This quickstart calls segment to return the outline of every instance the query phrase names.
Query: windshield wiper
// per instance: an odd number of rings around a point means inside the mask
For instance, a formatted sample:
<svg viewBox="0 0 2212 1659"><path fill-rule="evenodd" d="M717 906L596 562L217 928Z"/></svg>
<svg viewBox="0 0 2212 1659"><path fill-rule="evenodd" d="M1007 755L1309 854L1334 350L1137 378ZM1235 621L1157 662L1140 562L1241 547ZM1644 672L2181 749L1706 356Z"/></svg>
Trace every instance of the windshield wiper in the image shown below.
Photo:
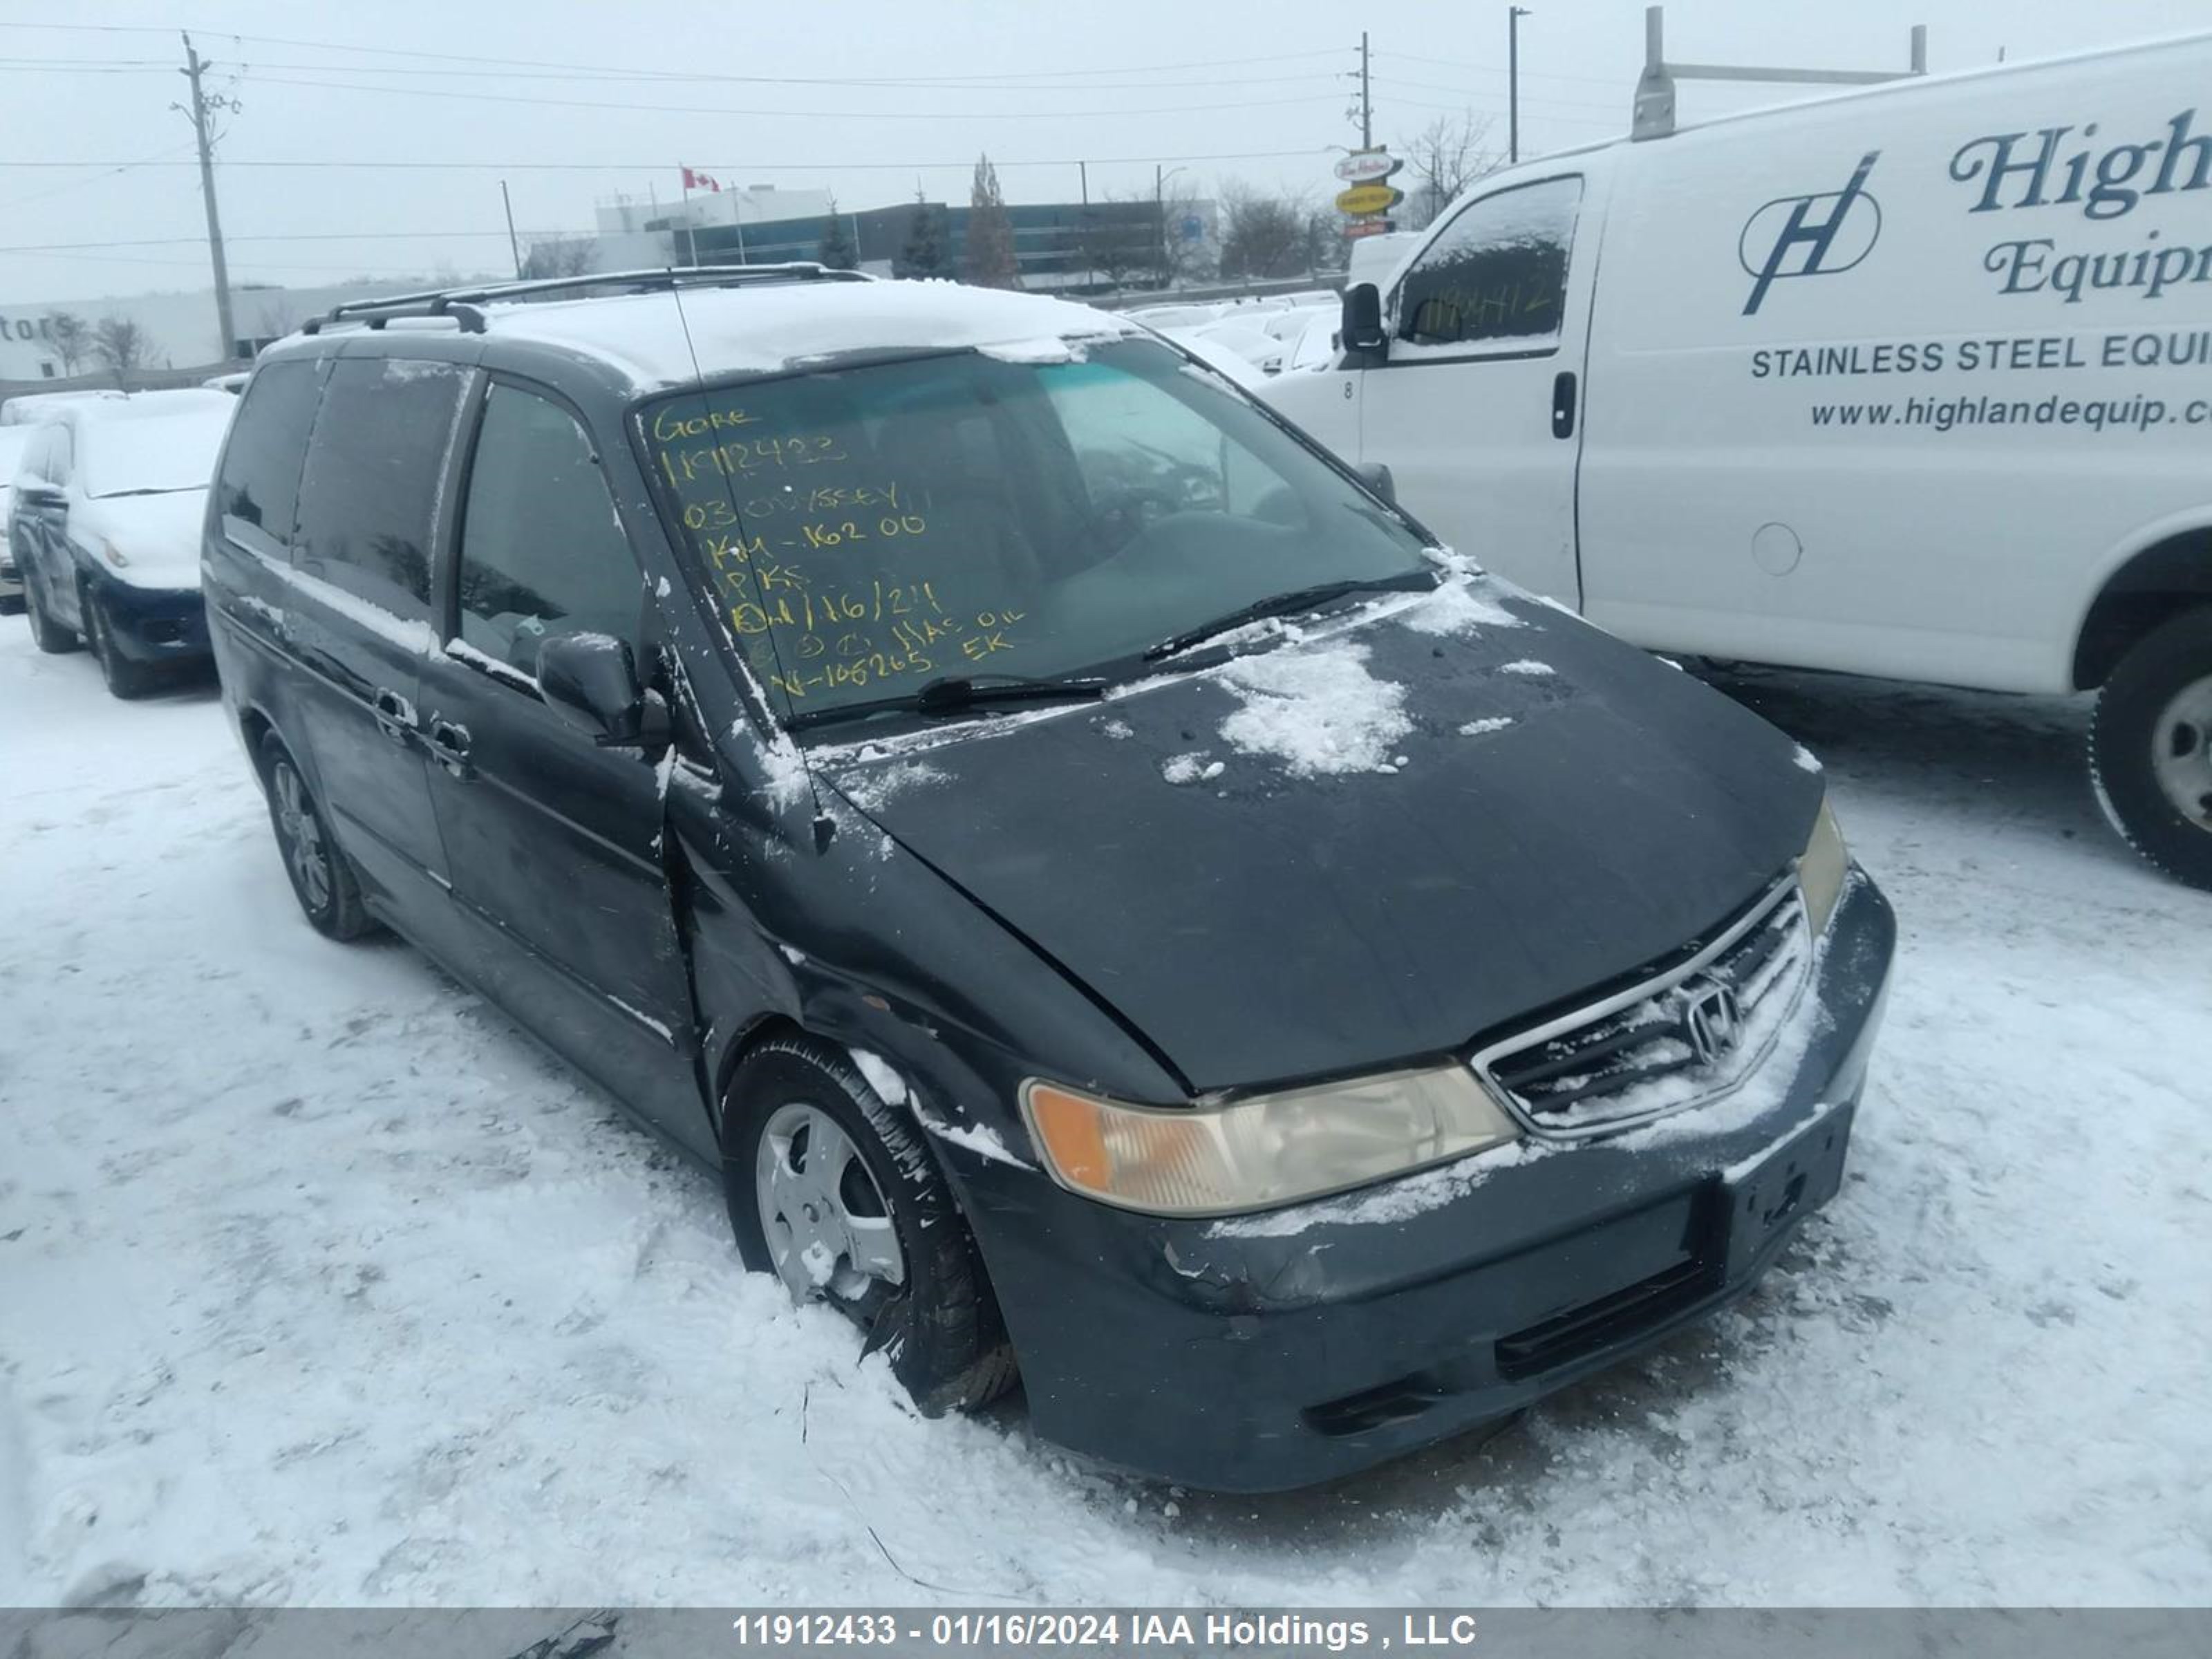
<svg viewBox="0 0 2212 1659"><path fill-rule="evenodd" d="M1108 683L1102 679L1039 678L1009 675L988 674L978 676L940 676L925 682L913 693L896 697L870 700L829 708L796 712L787 718L786 726L792 730L901 710L930 715L957 713L975 707L1000 702L1096 700L1103 696Z"/></svg>
<svg viewBox="0 0 2212 1659"><path fill-rule="evenodd" d="M1259 620L1312 610L1352 593L1373 591L1413 591L1433 587L1437 580L1433 572L1425 568L1408 571L1395 576L1342 580L1305 586L1262 599L1176 635L1145 650L1142 659L1150 662L1172 656L1204 641Z"/></svg>

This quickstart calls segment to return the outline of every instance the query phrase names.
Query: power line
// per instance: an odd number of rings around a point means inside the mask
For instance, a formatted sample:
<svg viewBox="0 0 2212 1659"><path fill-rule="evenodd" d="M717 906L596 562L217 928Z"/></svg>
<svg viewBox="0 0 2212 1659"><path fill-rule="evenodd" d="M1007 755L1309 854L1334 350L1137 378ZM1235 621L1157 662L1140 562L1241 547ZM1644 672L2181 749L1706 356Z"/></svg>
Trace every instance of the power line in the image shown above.
<svg viewBox="0 0 2212 1659"><path fill-rule="evenodd" d="M666 157L634 161L464 161L451 160L404 161L380 158L363 160L225 158L224 168L438 171L453 170L613 172L665 171L676 165ZM1077 167L1085 163L1106 166L1311 158L1328 154L1328 147L1314 146L1273 151L1051 158L1030 160L993 160L995 169ZM972 171L975 164L971 157L942 163L902 159L879 161L746 161L746 168L758 172ZM125 162L36 159L0 161L0 169L100 169L148 166L191 166L191 161Z"/></svg>
<svg viewBox="0 0 2212 1659"><path fill-rule="evenodd" d="M1334 93L1319 93L1280 99L1108 109L994 112L981 116L972 111L822 110L658 105L643 112L656 114L697 113L728 117L826 118L843 120L884 119L949 120L969 123L1016 119L1051 119L1230 111L1304 105L1334 98ZM248 73L256 86L276 85L488 103L602 110L630 114L641 112L635 104L449 89L313 80Z"/></svg>
<svg viewBox="0 0 2212 1659"><path fill-rule="evenodd" d="M898 84L908 82L1030 81L1160 73L1182 70L1231 67L1340 57L1340 48L1331 47L1284 53L1108 68L1041 70L991 72L971 71L952 76L882 77L872 83L866 76L836 81L836 84ZM252 33L202 31L224 39L358 54L543 70L572 70L604 74L611 67L526 58L434 52ZM820 78L738 76L702 77L690 71L637 70L623 71L643 78L691 79L708 78L801 84L832 84ZM168 33L161 27L6 22L0 27L98 33Z"/></svg>
<svg viewBox="0 0 2212 1659"><path fill-rule="evenodd" d="M1429 55L1380 52L1376 55L1418 63L1432 68L1455 68L1478 73L1506 76L1510 72L1505 66L1478 64L1438 58ZM1523 79L1537 78L1584 82L1613 87L1619 84L1617 77L1598 76L1523 70L1519 72Z"/></svg>
<svg viewBox="0 0 2212 1659"><path fill-rule="evenodd" d="M459 69L410 65L255 61L243 64L248 71L281 70L322 74L410 76L521 81L636 82L893 88L927 91L1063 94L1069 91L1216 89L1219 77L1182 81L1091 81L1078 88L1050 83L1034 76L961 79L930 76L790 76L620 70L519 70L509 69ZM0 72L167 72L175 66L157 59L0 58ZM1315 70L1285 75L1237 76L1239 87L1348 79L1344 70Z"/></svg>

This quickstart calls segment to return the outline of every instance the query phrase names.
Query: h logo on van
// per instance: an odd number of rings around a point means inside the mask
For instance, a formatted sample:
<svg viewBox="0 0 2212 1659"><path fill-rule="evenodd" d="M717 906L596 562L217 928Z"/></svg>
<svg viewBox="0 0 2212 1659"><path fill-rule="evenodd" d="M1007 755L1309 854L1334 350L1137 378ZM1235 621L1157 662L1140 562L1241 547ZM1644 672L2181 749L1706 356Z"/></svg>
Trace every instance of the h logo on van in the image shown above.
<svg viewBox="0 0 2212 1659"><path fill-rule="evenodd" d="M1741 314L1757 313L1772 283L1777 279L1841 272L1855 266L1865 258L1879 235L1882 218L1878 203L1863 186L1881 152L1866 153L1842 191L1776 199L1758 209L1747 221L1740 237L1739 257L1744 270L1756 280ZM1754 264L1753 248L1765 249Z"/></svg>

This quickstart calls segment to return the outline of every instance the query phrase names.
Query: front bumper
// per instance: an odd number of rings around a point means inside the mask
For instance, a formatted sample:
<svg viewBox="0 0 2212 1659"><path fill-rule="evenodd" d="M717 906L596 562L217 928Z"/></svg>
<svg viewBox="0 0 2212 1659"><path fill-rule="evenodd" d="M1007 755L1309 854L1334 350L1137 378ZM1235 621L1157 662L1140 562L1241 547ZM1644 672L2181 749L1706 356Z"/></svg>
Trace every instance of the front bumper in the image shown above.
<svg viewBox="0 0 2212 1659"><path fill-rule="evenodd" d="M210 653L204 601L198 590L137 587L107 577L94 581L94 599L102 607L118 650L133 660L144 663L179 663L208 658Z"/></svg>
<svg viewBox="0 0 2212 1659"><path fill-rule="evenodd" d="M1765 1109L1701 1108L1620 1137L1530 1153L1516 1147L1307 1206L1217 1222L1143 1217L1093 1203L1000 1163L961 1162L968 1207L1018 1353L1034 1426L1044 1437L1109 1462L1206 1489L1281 1490L1353 1472L1504 1414L1639 1350L1747 1292L1804 1218L1836 1194L1894 949L1894 917L1873 883L1856 874L1838 908L1809 998L1812 1035L1791 1077Z"/></svg>

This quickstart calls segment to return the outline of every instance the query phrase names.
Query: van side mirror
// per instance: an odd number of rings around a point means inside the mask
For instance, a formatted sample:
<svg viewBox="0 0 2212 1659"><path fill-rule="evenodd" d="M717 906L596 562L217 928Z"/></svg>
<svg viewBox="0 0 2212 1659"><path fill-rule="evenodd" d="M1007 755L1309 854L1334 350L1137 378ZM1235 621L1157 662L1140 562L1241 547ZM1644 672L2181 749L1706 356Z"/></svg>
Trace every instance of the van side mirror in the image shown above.
<svg viewBox="0 0 2212 1659"><path fill-rule="evenodd" d="M1393 474L1388 465L1380 462L1361 464L1355 471L1370 491L1394 508L1398 505Z"/></svg>
<svg viewBox="0 0 2212 1659"><path fill-rule="evenodd" d="M1382 325L1380 290L1372 283L1362 283L1348 287L1342 297L1340 336L1345 350L1378 360L1387 355L1388 337Z"/></svg>
<svg viewBox="0 0 2212 1659"><path fill-rule="evenodd" d="M641 687L629 644L599 633L547 638L538 650L537 665L539 690L546 704L569 725L589 736L601 747L637 746L653 750L665 749L671 738L668 710L658 694Z"/></svg>
<svg viewBox="0 0 2212 1659"><path fill-rule="evenodd" d="M43 507L64 506L65 501L65 491L51 483L39 480L24 479L15 483L14 492L30 504Z"/></svg>

